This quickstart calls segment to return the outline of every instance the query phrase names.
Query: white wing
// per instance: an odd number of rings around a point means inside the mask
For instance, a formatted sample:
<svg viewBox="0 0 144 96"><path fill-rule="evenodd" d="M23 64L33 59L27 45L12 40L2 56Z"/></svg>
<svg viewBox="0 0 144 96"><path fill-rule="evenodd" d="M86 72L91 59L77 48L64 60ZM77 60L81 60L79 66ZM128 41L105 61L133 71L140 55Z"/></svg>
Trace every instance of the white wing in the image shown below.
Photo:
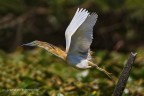
<svg viewBox="0 0 144 96"><path fill-rule="evenodd" d="M78 63L83 65L82 62L87 59L88 61L89 57L90 45L91 45L93 37L93 26L95 25L98 15L95 13L93 13L89 15L88 16L84 22L82 24L72 36L71 39L71 41L67 57L68 62L72 64L78 64ZM85 62L86 66L88 65L86 60Z"/></svg>
<svg viewBox="0 0 144 96"><path fill-rule="evenodd" d="M80 9L78 8L71 22L67 28L65 33L66 43L66 52L68 52L70 45L71 41L71 37L76 31L85 20L89 14L87 10L82 8Z"/></svg>

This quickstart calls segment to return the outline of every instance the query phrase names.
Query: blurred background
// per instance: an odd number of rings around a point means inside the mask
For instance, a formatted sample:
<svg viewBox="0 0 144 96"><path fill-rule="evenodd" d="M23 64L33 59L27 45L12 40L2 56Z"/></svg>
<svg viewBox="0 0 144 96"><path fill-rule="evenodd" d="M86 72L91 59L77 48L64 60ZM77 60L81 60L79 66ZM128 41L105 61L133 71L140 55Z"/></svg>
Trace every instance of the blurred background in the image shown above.
<svg viewBox="0 0 144 96"><path fill-rule="evenodd" d="M0 96L13 95L24 95L28 94L31 96L94 96L110 96L112 93L115 86L114 81L116 82L128 57L131 52L137 52L138 54L134 65L126 88L123 95L126 96L144 96L144 37L144 26L144 0L138 0L95 0L0 0ZM94 36L93 42L91 46L93 53L93 61L101 67L103 67L113 74L113 81L109 80L104 74L94 69L90 70L79 70L66 66L64 62L60 60L56 57L50 54L44 50L39 48L26 47L22 47L21 44L27 43L35 40L39 40L43 41L48 42L61 48L65 50L65 31L67 27L75 13L78 7L81 8L85 8L91 12L96 12L98 15L98 19L96 24L94 27L93 38ZM15 89L13 88L26 89L38 89L38 91L33 90L31 91L26 90L20 91L7 91L3 89Z"/></svg>

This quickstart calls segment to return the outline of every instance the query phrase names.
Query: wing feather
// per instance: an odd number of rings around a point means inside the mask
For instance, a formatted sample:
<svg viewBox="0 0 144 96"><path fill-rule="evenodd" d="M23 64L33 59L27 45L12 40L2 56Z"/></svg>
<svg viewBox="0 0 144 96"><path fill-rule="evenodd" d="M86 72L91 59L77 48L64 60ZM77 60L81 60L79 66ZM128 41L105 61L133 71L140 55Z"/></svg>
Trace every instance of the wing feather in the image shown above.
<svg viewBox="0 0 144 96"><path fill-rule="evenodd" d="M78 8L71 22L67 28L65 33L66 41L66 52L68 52L70 46L71 40L71 38L72 36L81 25L85 20L89 14L87 10L82 8L80 9Z"/></svg>
<svg viewBox="0 0 144 96"><path fill-rule="evenodd" d="M81 60L87 60L85 59L89 60L90 58L90 46L92 42L93 36L93 27L95 24L97 20L98 15L95 13L93 13L89 15L88 16L86 19L77 30L72 36L71 39L71 41L69 49L67 56L67 60L69 60L69 62L74 63L79 63L83 61Z"/></svg>

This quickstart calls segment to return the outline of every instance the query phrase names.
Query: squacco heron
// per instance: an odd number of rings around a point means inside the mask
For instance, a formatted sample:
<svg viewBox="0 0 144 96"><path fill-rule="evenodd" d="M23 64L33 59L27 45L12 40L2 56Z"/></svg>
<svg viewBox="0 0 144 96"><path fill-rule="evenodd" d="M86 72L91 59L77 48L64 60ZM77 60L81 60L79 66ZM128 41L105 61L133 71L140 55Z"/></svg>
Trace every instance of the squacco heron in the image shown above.
<svg viewBox="0 0 144 96"><path fill-rule="evenodd" d="M95 67L99 70L103 72L109 77L111 77L109 72L99 67L95 64L91 62L90 46L92 42L93 36L93 28L97 20L98 16L96 13L90 13L85 9L81 8L81 9L78 8L72 20L67 28L65 32L66 44L66 51L63 51L59 48L51 44L44 42L36 40L32 42L23 45L32 46L37 46L45 49L52 54L53 54L65 61L70 65L76 68L82 69L86 69L90 68Z"/></svg>

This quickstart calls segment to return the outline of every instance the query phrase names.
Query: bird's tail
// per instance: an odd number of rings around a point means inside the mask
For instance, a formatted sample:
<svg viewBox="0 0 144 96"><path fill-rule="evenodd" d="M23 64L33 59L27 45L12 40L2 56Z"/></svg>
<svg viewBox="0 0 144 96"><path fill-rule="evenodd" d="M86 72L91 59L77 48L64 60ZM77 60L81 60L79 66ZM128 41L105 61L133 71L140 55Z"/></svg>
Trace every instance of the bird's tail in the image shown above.
<svg viewBox="0 0 144 96"><path fill-rule="evenodd" d="M42 42L42 41L35 40L35 41L25 44L22 45L33 46L37 46L43 48L52 54L53 54L58 57L64 60L65 60L66 56L66 53L59 48L53 45L46 42Z"/></svg>
<svg viewBox="0 0 144 96"><path fill-rule="evenodd" d="M101 68L97 65L89 61L88 64L93 67L97 67L95 68L102 72L106 74L111 80L112 78L111 77L112 73L107 72L105 69Z"/></svg>

